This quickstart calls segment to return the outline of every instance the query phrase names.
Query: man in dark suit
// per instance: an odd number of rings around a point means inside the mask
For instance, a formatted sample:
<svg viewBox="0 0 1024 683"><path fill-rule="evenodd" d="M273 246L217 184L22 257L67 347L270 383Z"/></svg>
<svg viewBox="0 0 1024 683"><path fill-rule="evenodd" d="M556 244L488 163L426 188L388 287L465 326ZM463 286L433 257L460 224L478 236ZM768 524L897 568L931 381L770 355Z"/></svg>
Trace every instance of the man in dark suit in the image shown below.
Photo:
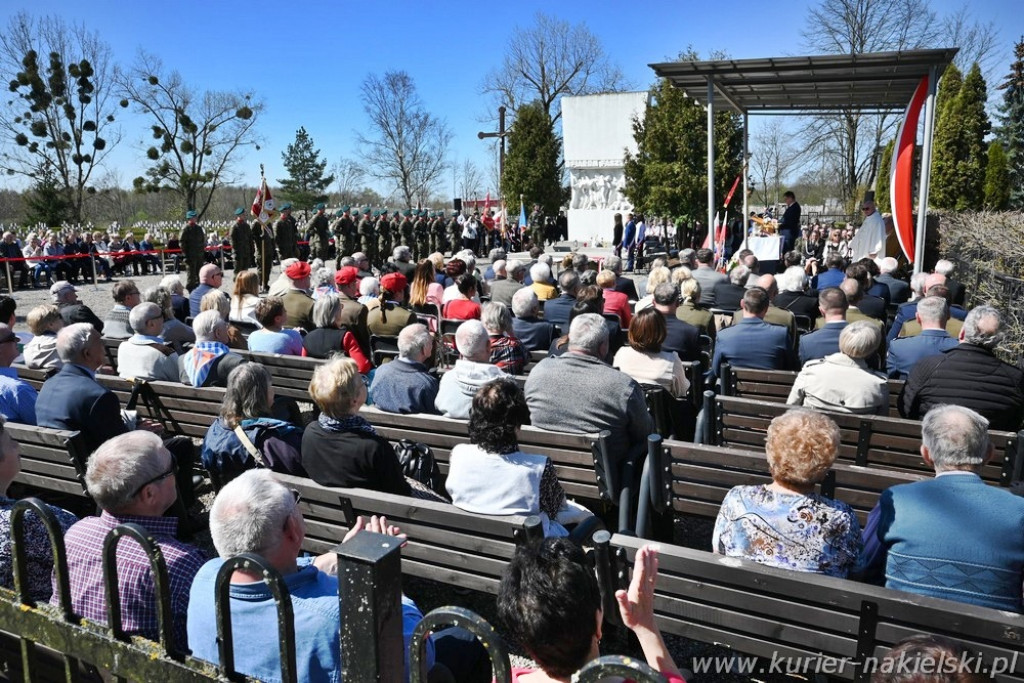
<svg viewBox="0 0 1024 683"><path fill-rule="evenodd" d="M538 318L539 306L539 301L536 294L532 288L525 287L514 293L512 301L512 311L515 316L512 321L513 333L528 351L548 351L554 336L554 325L550 322Z"/></svg>
<svg viewBox="0 0 1024 683"><path fill-rule="evenodd" d="M860 285L861 296L859 301L850 301L850 305L855 305L862 313L878 320L885 321L887 316L887 304L884 298L870 293L871 288L874 284L871 280L871 276L867 267L861 263L854 263L846 268L846 277L857 281ZM888 297L888 288L879 285L885 292Z"/></svg>
<svg viewBox="0 0 1024 683"><path fill-rule="evenodd" d="M818 306L817 296L805 294L805 286L806 276L801 266L791 266L776 278L778 288L782 291L773 300L774 306L800 316L805 316L813 323L820 314Z"/></svg>
<svg viewBox="0 0 1024 683"><path fill-rule="evenodd" d="M604 268L612 270L616 277L616 281L613 289L618 292L626 294L629 300L635 301L639 299L633 280L622 276L622 261L620 257L616 256L612 256L605 259L604 264Z"/></svg>
<svg viewBox="0 0 1024 683"><path fill-rule="evenodd" d="M923 358L939 354L948 349L957 346L959 340L950 336L945 328L948 318L948 303L940 296L926 296L917 303L916 319L922 329L919 335L896 339L891 342L888 354L887 371L890 378L906 379L917 362Z"/></svg>
<svg viewBox="0 0 1024 683"><path fill-rule="evenodd" d="M893 276L892 274L898 267L898 263L896 259L892 257L885 257L879 266L880 272L876 280L877 282L885 285L889 290L891 303L899 305L907 302L911 295L911 289L908 283Z"/></svg>
<svg viewBox="0 0 1024 683"><path fill-rule="evenodd" d="M737 265L728 273L728 280L719 282L714 285L714 307L721 309L732 311L738 310L746 289L746 284L750 274L749 268L743 265Z"/></svg>
<svg viewBox="0 0 1024 683"><path fill-rule="evenodd" d="M801 366L811 360L819 359L831 354L839 352L839 338L840 334L847 324L846 317L848 302L845 294L839 287L830 287L819 292L818 299L818 304L824 323L822 328L816 331L802 336L799 343L799 359Z"/></svg>
<svg viewBox="0 0 1024 683"><path fill-rule="evenodd" d="M568 330L569 318L571 310L576 301L576 294L579 287L579 274L574 270L565 270L559 276L558 280L560 295L545 302L543 313L544 320L558 326L560 331Z"/></svg>
<svg viewBox="0 0 1024 683"><path fill-rule="evenodd" d="M683 321L676 316L680 298L679 286L674 283L662 283L657 286L654 293L653 307L663 316L666 324L667 334L662 346L662 351L673 351L684 361L700 360L700 333L697 327Z"/></svg>
<svg viewBox="0 0 1024 683"><path fill-rule="evenodd" d="M934 273L944 275L946 279L945 283L950 293L950 301L951 305L963 307L965 302L966 287L951 277L956 267L952 262L946 259L941 259L935 263Z"/></svg>
<svg viewBox="0 0 1024 683"><path fill-rule="evenodd" d="M496 279L490 284L490 291L491 301L511 306L512 298L516 291L524 287L524 278L526 271L525 262L514 259L495 267Z"/></svg>
<svg viewBox="0 0 1024 683"><path fill-rule="evenodd" d="M635 223L633 213L628 213L627 220L624 230L622 245L627 251L628 255L628 261L627 270L632 271L634 266L634 262L636 255L637 228Z"/></svg>
<svg viewBox="0 0 1024 683"><path fill-rule="evenodd" d="M795 194L791 191L784 192L784 201L787 207L784 212L779 222L778 228L780 236L783 238L783 254L793 249L796 239L800 232L801 207L795 198Z"/></svg>
<svg viewBox="0 0 1024 683"><path fill-rule="evenodd" d="M741 306L744 313L743 319L737 324L718 332L710 375L712 379L718 376L722 362L728 362L735 367L784 370L792 368L792 361L787 328L766 323L763 319L770 304L768 292L758 286L746 291Z"/></svg>

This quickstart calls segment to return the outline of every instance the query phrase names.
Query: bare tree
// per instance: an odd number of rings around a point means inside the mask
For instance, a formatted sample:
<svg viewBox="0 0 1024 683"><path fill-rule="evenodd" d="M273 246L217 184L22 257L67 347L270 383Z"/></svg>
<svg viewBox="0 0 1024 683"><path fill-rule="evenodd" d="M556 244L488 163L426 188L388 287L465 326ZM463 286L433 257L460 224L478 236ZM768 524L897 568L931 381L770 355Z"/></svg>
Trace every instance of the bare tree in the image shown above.
<svg viewBox="0 0 1024 683"><path fill-rule="evenodd" d="M368 165L368 172L373 178L392 182L408 208L429 197L447 167L447 151L452 135L446 123L426 111L411 77L404 71L385 72L383 78L371 73L362 84L363 107L370 120L371 138L360 133L358 138Z"/></svg>
<svg viewBox="0 0 1024 683"><path fill-rule="evenodd" d="M217 188L235 181L231 166L241 148L251 146L259 149L255 126L264 105L252 92L196 91L185 83L177 71L166 72L159 58L140 50L135 65L119 79L123 94L139 113L149 117L154 144L145 151L152 163L145 176L134 179L136 190L160 191L166 188L179 195L185 208L195 209L202 216L206 211Z"/></svg>
<svg viewBox="0 0 1024 683"><path fill-rule="evenodd" d="M483 174L477 164L471 160L467 159L461 164L458 185L459 196L465 198L469 198L480 195L484 181Z"/></svg>
<svg viewBox="0 0 1024 683"><path fill-rule="evenodd" d="M762 203L769 205L778 204L781 200L783 180L799 158L799 151L794 149L791 143L792 135L783 125L779 118L771 118L768 122L754 138L754 147L751 154L751 172L758 182Z"/></svg>
<svg viewBox="0 0 1024 683"><path fill-rule="evenodd" d="M926 0L823 0L808 12L807 27L802 33L806 47L815 52L824 53L853 54L912 49L927 46L934 46L939 34L939 25ZM891 116L867 116L854 109L848 109L839 114L815 117L803 132L807 148L832 149L840 156L840 199L845 204L853 203L858 187L872 183L880 158L878 151L894 129L896 118Z"/></svg>
<svg viewBox="0 0 1024 683"><path fill-rule="evenodd" d="M621 70L609 59L600 41L583 22L575 25L539 11L535 16L533 25L526 27L516 26L505 43L506 49L502 65L488 74L481 88L482 94L492 94L496 109L499 104L507 107L514 116L519 107L539 99L554 124L560 119L561 111L554 105L563 94L580 95L620 90L627 86Z"/></svg>
<svg viewBox="0 0 1024 683"><path fill-rule="evenodd" d="M966 4L956 12L943 18L939 32L941 46L960 47L954 61L961 72L966 74L974 62L978 63L986 82L994 82L1000 74L997 73L998 66L996 49L999 32L993 22L984 23L973 18Z"/></svg>
<svg viewBox="0 0 1024 683"><path fill-rule="evenodd" d="M343 156L331 167L331 174L336 178L336 190L339 196L339 202L348 204L353 203L357 194L362 188L366 175L366 171L356 160Z"/></svg>
<svg viewBox="0 0 1024 683"><path fill-rule="evenodd" d="M0 134L9 144L0 158L0 170L12 175L21 175L35 182L52 182L66 208L66 217L77 223L82 220L82 209L88 194L95 190L89 184L93 173L122 138L120 131L114 124L117 107L115 92L117 70L112 60L110 47L82 25L69 25L59 17L34 18L22 11L11 19L6 31L0 32L0 69L13 77L8 88L13 97L0 108Z"/></svg>

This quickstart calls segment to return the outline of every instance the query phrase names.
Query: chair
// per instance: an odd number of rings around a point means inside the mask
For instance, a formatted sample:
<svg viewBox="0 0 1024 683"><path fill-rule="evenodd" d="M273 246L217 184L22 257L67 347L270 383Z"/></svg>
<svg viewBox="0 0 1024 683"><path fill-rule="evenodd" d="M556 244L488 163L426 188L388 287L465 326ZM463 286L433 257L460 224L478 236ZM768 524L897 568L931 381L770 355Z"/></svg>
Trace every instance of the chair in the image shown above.
<svg viewBox="0 0 1024 683"><path fill-rule="evenodd" d="M399 356L398 343L398 336L380 336L371 334L370 339L371 362L378 368L383 362L392 360Z"/></svg>

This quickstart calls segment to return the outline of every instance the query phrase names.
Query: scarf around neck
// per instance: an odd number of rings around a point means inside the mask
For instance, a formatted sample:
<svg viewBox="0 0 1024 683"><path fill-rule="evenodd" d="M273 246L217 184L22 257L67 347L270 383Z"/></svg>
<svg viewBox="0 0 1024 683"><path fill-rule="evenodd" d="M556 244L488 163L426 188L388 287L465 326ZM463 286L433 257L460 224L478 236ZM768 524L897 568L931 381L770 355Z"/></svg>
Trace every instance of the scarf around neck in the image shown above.
<svg viewBox="0 0 1024 683"><path fill-rule="evenodd" d="M196 342L194 347L185 354L183 361L183 367L193 387L202 387L212 369L213 361L229 352L229 348L223 343L211 341Z"/></svg>
<svg viewBox="0 0 1024 683"><path fill-rule="evenodd" d="M329 432L358 432L373 435L377 434L376 430L366 419L359 415L355 415L339 420L331 417L322 412L318 418L319 425Z"/></svg>

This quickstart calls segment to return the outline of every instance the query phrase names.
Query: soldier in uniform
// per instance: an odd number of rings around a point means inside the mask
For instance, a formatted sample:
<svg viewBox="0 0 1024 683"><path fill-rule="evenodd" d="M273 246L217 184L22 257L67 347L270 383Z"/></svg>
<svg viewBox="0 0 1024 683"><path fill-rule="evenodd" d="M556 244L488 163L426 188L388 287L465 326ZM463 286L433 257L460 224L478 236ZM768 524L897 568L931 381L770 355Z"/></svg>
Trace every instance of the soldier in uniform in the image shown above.
<svg viewBox="0 0 1024 683"><path fill-rule="evenodd" d="M369 262L372 263L376 261L376 242L373 224L370 219L370 208L365 206L362 210L362 217L358 225L358 232L360 239L360 250L366 255Z"/></svg>
<svg viewBox="0 0 1024 683"><path fill-rule="evenodd" d="M461 234L460 211L453 211L451 218L447 224L446 243L441 251L444 253L450 249L454 254L457 243L458 245Z"/></svg>
<svg viewBox="0 0 1024 683"><path fill-rule="evenodd" d="M260 275L261 291L265 292L269 291L269 282L275 255L276 245L275 235L269 223L265 225L256 220L253 225L253 231L257 252L257 265Z"/></svg>
<svg viewBox="0 0 1024 683"><path fill-rule="evenodd" d="M292 216L292 208L291 204L286 202L281 207L281 216L275 224L274 229L275 240L279 258L282 261L289 258L297 258L298 254L297 249L297 227L295 219Z"/></svg>
<svg viewBox="0 0 1024 683"><path fill-rule="evenodd" d="M387 210L384 209L379 212L375 212L375 217L374 228L376 233L377 247L377 261L373 264L378 265L383 264L391 253L391 242L390 225L387 216Z"/></svg>
<svg viewBox="0 0 1024 683"><path fill-rule="evenodd" d="M326 208L324 203L317 203L314 208L316 212L305 225L304 232L308 235L311 259L318 258L325 261L328 259L329 239L330 239L328 218L325 213Z"/></svg>
<svg viewBox="0 0 1024 683"><path fill-rule="evenodd" d="M336 249L336 258L340 259L344 256L349 256L356 249L352 239L352 222L349 213L350 207L344 206L335 213L335 219L331 226L331 232L334 236Z"/></svg>
<svg viewBox="0 0 1024 683"><path fill-rule="evenodd" d="M197 211L189 209L186 214L187 224L180 234L179 241L187 268L187 289L191 291L199 285L199 270L204 266L204 251L206 244L206 239L204 231L197 223Z"/></svg>
<svg viewBox="0 0 1024 683"><path fill-rule="evenodd" d="M234 262L234 269L236 273L241 272L253 267L253 243L254 237L252 229L244 217L245 210L241 207L235 210L236 221L231 230L230 237Z"/></svg>
<svg viewBox="0 0 1024 683"><path fill-rule="evenodd" d="M410 209L405 209L402 214L403 218L400 225L400 231L402 239L402 244L411 248L413 247L413 240L414 224L412 219L413 211ZM414 257L418 260L419 256Z"/></svg>
<svg viewBox="0 0 1024 683"><path fill-rule="evenodd" d="M535 204L529 220L530 234L530 239L533 246L542 247L544 238L543 225L543 218L540 206Z"/></svg>
<svg viewBox="0 0 1024 683"><path fill-rule="evenodd" d="M433 215L432 212L429 216L430 222L427 215L422 216L420 221L415 227L415 232L414 236L415 242L415 257L417 261L424 258L430 253L429 248L429 238L430 226L432 222Z"/></svg>

